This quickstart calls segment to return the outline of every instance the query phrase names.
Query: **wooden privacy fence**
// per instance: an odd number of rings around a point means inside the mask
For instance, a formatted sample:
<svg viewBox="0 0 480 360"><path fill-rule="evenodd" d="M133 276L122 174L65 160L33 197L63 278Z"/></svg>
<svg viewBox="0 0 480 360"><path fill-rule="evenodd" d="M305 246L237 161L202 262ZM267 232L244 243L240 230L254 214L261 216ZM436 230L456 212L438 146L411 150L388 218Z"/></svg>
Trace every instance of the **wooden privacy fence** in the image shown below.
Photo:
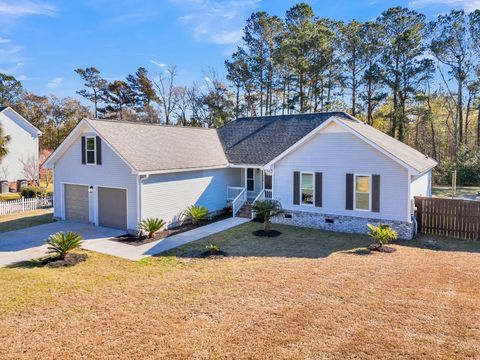
<svg viewBox="0 0 480 360"><path fill-rule="evenodd" d="M480 240L480 201L442 198L415 197L416 215L418 226L418 232L450 236L467 239Z"/></svg>
<svg viewBox="0 0 480 360"><path fill-rule="evenodd" d="M50 197L36 198L28 198L30 199L23 198L18 200L14 200L2 202L0 202L0 215L6 215L14 213L29 211L40 209L48 209L53 207L53 199L50 195Z"/></svg>

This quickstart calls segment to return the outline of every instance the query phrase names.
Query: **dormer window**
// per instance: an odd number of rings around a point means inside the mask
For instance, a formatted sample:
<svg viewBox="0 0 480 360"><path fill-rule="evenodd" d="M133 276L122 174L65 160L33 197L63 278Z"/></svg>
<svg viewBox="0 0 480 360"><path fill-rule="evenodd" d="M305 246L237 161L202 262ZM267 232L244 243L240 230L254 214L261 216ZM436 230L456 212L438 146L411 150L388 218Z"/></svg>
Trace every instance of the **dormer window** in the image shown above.
<svg viewBox="0 0 480 360"><path fill-rule="evenodd" d="M96 138L93 136L90 136L86 137L86 145L85 149L86 153L86 163L89 164L96 164Z"/></svg>

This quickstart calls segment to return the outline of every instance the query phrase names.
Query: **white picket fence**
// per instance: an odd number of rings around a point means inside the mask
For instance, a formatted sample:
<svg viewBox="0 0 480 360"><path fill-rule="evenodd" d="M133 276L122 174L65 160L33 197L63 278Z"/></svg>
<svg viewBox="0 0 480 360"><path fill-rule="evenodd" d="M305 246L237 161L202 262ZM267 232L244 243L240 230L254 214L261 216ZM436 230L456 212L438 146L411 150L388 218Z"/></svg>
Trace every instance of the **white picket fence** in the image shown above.
<svg viewBox="0 0 480 360"><path fill-rule="evenodd" d="M24 198L17 200L12 200L8 201L0 202L0 215L6 215L14 213L30 211L40 209L48 209L53 207L53 198L51 195L50 197L34 198Z"/></svg>

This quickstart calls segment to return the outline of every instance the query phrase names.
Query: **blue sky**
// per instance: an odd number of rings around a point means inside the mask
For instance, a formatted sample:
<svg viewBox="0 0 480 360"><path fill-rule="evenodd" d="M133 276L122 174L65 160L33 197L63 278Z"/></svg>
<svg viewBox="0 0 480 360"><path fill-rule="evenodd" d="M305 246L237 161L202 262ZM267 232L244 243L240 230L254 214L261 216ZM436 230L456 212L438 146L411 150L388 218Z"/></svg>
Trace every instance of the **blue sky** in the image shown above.
<svg viewBox="0 0 480 360"><path fill-rule="evenodd" d="M223 63L241 42L242 28L251 12L262 10L283 17L286 11L299 1L281 0L107 0L0 0L0 71L13 75L23 82L27 89L38 94L77 97L75 91L82 88L82 82L72 70L79 67L95 66L101 70L103 76L109 80L123 78L141 66L148 68L152 76L164 71L166 64L176 64L179 72L178 83L187 85L194 81L201 82L209 68L215 69L221 77L224 73ZM366 20L374 19L388 7L400 5L416 9L431 17L453 8L462 8L470 11L480 7L480 0L404 0L400 1L378 0L318 0L309 2L317 15L347 21L351 19Z"/></svg>

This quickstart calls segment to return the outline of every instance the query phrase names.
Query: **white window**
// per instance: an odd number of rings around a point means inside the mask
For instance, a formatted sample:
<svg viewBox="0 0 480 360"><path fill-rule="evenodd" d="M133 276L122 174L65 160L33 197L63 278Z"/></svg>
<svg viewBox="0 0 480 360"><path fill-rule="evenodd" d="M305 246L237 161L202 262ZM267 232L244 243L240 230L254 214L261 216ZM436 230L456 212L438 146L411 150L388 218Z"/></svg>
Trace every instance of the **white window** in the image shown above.
<svg viewBox="0 0 480 360"><path fill-rule="evenodd" d="M254 183L254 169L252 168L248 168L247 171L247 191L254 191L255 186Z"/></svg>
<svg viewBox="0 0 480 360"><path fill-rule="evenodd" d="M355 210L359 210L368 211L370 210L371 198L371 179L370 175L355 175Z"/></svg>
<svg viewBox="0 0 480 360"><path fill-rule="evenodd" d="M85 148L86 154L86 163L89 164L96 164L96 138L94 137L86 137L86 144Z"/></svg>
<svg viewBox="0 0 480 360"><path fill-rule="evenodd" d="M313 205L314 203L314 177L313 173L302 173L301 176L301 198L302 204L307 205Z"/></svg>

